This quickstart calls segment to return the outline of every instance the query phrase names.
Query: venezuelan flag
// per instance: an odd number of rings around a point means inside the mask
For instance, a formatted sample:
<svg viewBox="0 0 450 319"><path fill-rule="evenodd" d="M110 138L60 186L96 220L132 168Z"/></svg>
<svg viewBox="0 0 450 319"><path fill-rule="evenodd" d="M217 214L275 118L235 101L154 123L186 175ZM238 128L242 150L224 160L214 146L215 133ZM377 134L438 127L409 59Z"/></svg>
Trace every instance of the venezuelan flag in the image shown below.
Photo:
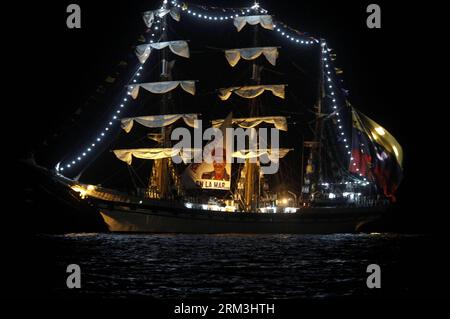
<svg viewBox="0 0 450 319"><path fill-rule="evenodd" d="M395 201L395 193L403 177L403 149L396 139L385 129L380 125L362 113L352 107L352 158L349 164L349 171L364 177L373 182L383 193L388 198L392 201Z"/></svg>

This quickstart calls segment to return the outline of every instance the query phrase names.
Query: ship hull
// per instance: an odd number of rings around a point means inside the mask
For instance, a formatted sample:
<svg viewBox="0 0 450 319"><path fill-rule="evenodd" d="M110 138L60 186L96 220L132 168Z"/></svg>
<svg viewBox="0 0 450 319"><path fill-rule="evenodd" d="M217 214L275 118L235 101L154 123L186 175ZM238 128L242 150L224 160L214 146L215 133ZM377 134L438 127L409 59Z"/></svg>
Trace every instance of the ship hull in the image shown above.
<svg viewBox="0 0 450 319"><path fill-rule="evenodd" d="M309 208L297 213L284 214L256 213L229 213L205 211L192 209L165 209L161 207L147 208L135 208L123 206L111 208L99 208L100 213L109 230L113 232L158 233L196 233L207 234L230 233L254 233L265 234L274 233L307 234L353 233L359 231L365 224L376 221L381 218L383 211L379 208Z"/></svg>
<svg viewBox="0 0 450 319"><path fill-rule="evenodd" d="M39 181L39 185L45 185L45 193L40 193L40 198L47 197L49 202L55 202L55 198L61 199L61 204L64 209L58 208L61 212L72 211L79 217L78 223L87 225L85 229L94 229L101 231L108 230L114 232L156 233L199 233L206 234L229 233L267 233L318 234L343 233L351 233L363 231L382 231L388 215L386 206L370 207L327 207L303 208L297 213L243 213L239 212L231 213L210 211L195 209L188 209L178 202L157 201L120 194L104 189L99 189L99 193L91 193L89 198L82 200L73 190L73 185L82 185L77 182L51 173L45 168L34 165L28 165L24 167L32 170L28 173L36 175L35 179ZM36 222L44 220L41 216ZM70 221L75 218L70 214ZM64 227L70 229L71 224ZM80 231L76 227L72 231Z"/></svg>

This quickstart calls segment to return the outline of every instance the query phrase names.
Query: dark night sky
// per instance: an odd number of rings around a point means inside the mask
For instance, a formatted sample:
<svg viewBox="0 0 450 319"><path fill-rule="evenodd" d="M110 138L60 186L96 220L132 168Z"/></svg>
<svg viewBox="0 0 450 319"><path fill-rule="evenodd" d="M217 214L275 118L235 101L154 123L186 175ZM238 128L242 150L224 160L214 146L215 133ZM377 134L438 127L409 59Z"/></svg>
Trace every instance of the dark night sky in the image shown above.
<svg viewBox="0 0 450 319"><path fill-rule="evenodd" d="M427 166L432 165L430 157L430 140L423 129L431 125L432 114L423 111L432 106L424 98L422 83L431 79L423 74L427 65L421 62L423 46L417 43L418 38L429 39L421 35L420 18L415 25L406 19L417 16L416 7L399 4L394 5L392 1L376 1L382 7L382 30L370 30L365 26L366 15L365 10L370 1L294 1L280 1L266 0L259 3L291 27L325 38L337 54L337 65L344 70L344 86L350 90L350 102L381 124L397 137L405 152L405 178L399 194L399 201L408 214L419 217L419 213L412 213L411 207L420 208L435 213L426 200L430 193ZM145 29L140 13L156 7L157 1L128 1L116 2L100 0L96 1L75 1L82 7L82 30L70 30L66 28L66 6L74 1L38 2L21 9L21 30L15 34L12 45L13 60L18 65L15 82L25 81L25 85L14 85L12 99L14 116L21 116L18 124L24 136L15 135L13 145L21 156L31 149L39 151L43 160L51 162L70 149L70 145L81 142L75 140L61 141L59 137L51 138L55 133L62 134L67 126L83 131L77 123L70 123L70 119L78 108L91 96L106 77L115 71L115 67L120 60L129 60L137 38ZM249 6L251 1L192 1L193 3L232 7ZM92 105L82 111L88 116L97 117L101 112ZM49 141L49 147L41 147L44 140Z"/></svg>

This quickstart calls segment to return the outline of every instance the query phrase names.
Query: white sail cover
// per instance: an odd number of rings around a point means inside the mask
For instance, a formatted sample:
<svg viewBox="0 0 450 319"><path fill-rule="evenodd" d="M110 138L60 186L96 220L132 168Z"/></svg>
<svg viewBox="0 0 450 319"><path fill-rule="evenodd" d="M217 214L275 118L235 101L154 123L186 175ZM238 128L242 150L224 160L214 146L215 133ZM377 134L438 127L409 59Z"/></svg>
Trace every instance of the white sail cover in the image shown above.
<svg viewBox="0 0 450 319"><path fill-rule="evenodd" d="M275 29L274 28L273 23L272 16L268 15L255 15L253 16L239 16L234 18L234 24L237 29L238 32L242 30L242 29L247 23L251 25L255 25L260 24L263 28L271 30Z"/></svg>
<svg viewBox="0 0 450 319"><path fill-rule="evenodd" d="M163 94L173 90L180 85L183 90L195 96L195 81L191 80L186 81L176 81L154 82L137 84L129 85L128 88L128 95L131 95L133 99L137 98L139 93L139 89L142 88L152 93L159 94Z"/></svg>
<svg viewBox="0 0 450 319"><path fill-rule="evenodd" d="M186 41L179 40L177 41L171 41L161 42L146 44L138 45L136 48L136 54L141 64L144 64L150 55L152 49L160 50L169 47L172 52L177 55L182 57L189 58L190 54L188 44Z"/></svg>
<svg viewBox="0 0 450 319"><path fill-rule="evenodd" d="M196 124L195 120L198 118L197 114L172 114L170 115L164 115L146 116L129 118L125 118L121 119L121 127L126 131L124 132L129 133L133 127L134 121L146 127L151 128L158 128L167 126L172 124L182 118L186 124L191 127L196 128Z"/></svg>
<svg viewBox="0 0 450 319"><path fill-rule="evenodd" d="M180 13L178 9L179 8L173 7L175 8L167 9L162 8L155 10L147 11L143 13L143 18L144 22L148 28L150 28L154 21L156 17L161 18L168 14L176 21L180 21Z"/></svg>
<svg viewBox="0 0 450 319"><path fill-rule="evenodd" d="M232 153L231 156L235 158L248 159L259 157L265 155L267 155L270 161L278 161L278 159L283 158L286 156L291 149L287 149L281 148L283 149L268 149L246 150L240 150Z"/></svg>
<svg viewBox="0 0 450 319"><path fill-rule="evenodd" d="M246 128L252 128L257 126L263 123L273 124L278 130L287 131L288 129L286 117L280 116L273 116L269 117L265 117L243 118L233 118L232 121L233 124L237 124L239 127ZM224 121L224 119L212 120L212 127L219 127Z"/></svg>
<svg viewBox="0 0 450 319"><path fill-rule="evenodd" d="M230 97L232 93L234 93L241 97L250 99L251 98L255 98L263 93L267 90L272 92L276 96L283 99L285 98L285 85L258 85L256 86L251 86L235 87L220 89L219 94L220 99L224 101Z"/></svg>
<svg viewBox="0 0 450 319"><path fill-rule="evenodd" d="M253 60L264 54L268 62L275 66L276 65L276 61L278 57L278 49L275 47L255 47L251 48L231 49L225 51L225 56L230 65L233 67L239 62L240 58L247 60Z"/></svg>
<svg viewBox="0 0 450 319"><path fill-rule="evenodd" d="M180 156L184 162L189 162L187 161L194 157L196 151L200 151L202 150L191 149L187 149L165 148L145 148L141 149L126 149L112 150L118 159L125 162L129 165L131 165L133 156L137 158L143 159L154 160L166 158L170 158L176 156Z"/></svg>

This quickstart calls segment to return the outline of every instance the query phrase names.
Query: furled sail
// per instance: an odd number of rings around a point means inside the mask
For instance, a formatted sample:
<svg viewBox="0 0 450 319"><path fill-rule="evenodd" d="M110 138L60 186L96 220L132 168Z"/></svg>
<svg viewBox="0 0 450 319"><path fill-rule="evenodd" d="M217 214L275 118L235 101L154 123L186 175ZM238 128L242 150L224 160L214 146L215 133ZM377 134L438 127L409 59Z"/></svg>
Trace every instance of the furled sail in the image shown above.
<svg viewBox="0 0 450 319"><path fill-rule="evenodd" d="M257 126L263 123L272 124L278 129L284 131L288 130L287 124L286 117L280 116L272 116L268 117L264 117L244 118L233 118L231 123L243 128L252 128ZM212 127L219 127L223 123L224 119L212 120Z"/></svg>
<svg viewBox="0 0 450 319"><path fill-rule="evenodd" d="M277 47L255 47L251 48L231 49L225 51L225 56L230 65L233 67L239 62L240 58L247 60L252 60L256 59L263 54L266 58L268 62L275 66L276 65L276 61L278 57L278 51Z"/></svg>
<svg viewBox="0 0 450 319"><path fill-rule="evenodd" d="M403 172L403 151L401 146L395 138L385 129L377 123L362 113L352 107L352 143L351 160L349 164L349 171L372 180L382 189L384 194L390 199L395 200L394 194L401 181Z"/></svg>
<svg viewBox="0 0 450 319"><path fill-rule="evenodd" d="M131 165L133 156L137 158L144 159L154 160L173 157L180 156L183 162L187 162L195 156L196 152L200 152L202 149L190 149L182 148L184 149L170 148L145 148L141 149L126 149L112 150L118 159L125 162L129 165Z"/></svg>
<svg viewBox="0 0 450 319"><path fill-rule="evenodd" d="M180 13L178 8L174 7L169 9L162 8L155 10L147 11L143 13L143 18L144 22L148 28L152 28L151 27L156 18L161 18L168 14L176 21L180 21Z"/></svg>
<svg viewBox="0 0 450 319"><path fill-rule="evenodd" d="M186 58L190 57L189 47L187 41L178 40L180 41L170 41L153 43L138 45L136 48L136 54L140 62L144 64L150 55L152 49L160 50L168 47L175 54Z"/></svg>
<svg viewBox="0 0 450 319"><path fill-rule="evenodd" d="M268 15L255 15L253 16L239 16L234 18L234 24L237 29L238 32L242 30L242 29L247 23L251 25L255 25L260 24L263 28L271 30L275 29L274 28L273 23L272 16Z"/></svg>
<svg viewBox="0 0 450 319"><path fill-rule="evenodd" d="M285 89L286 85L257 85L255 86L251 86L233 87L221 89L219 91L219 96L221 100L225 101L230 97L232 93L234 93L241 97L250 99L251 98L255 98L263 93L267 90L272 92L276 96L283 99L285 98Z"/></svg>
<svg viewBox="0 0 450 319"><path fill-rule="evenodd" d="M171 91L180 85L183 90L195 96L195 81L191 80L186 81L172 81L158 82L144 83L129 85L128 88L128 94L132 96L134 100L137 98L139 93L139 89L142 88L152 93L158 94L162 94Z"/></svg>
<svg viewBox="0 0 450 319"><path fill-rule="evenodd" d="M146 127L151 128L157 128L164 127L170 125L174 123L180 119L183 119L186 124L191 127L196 128L196 124L195 120L197 120L198 116L197 114L172 114L168 115L158 115L137 117L129 118L125 118L121 119L121 127L126 131L124 132L129 133L133 127L134 121Z"/></svg>
<svg viewBox="0 0 450 319"><path fill-rule="evenodd" d="M256 158L262 156L267 155L270 160L273 161L278 161L278 159L283 158L293 149L289 149L281 148L279 149L268 149L246 150L240 150L232 153L231 156L235 158L246 159Z"/></svg>

